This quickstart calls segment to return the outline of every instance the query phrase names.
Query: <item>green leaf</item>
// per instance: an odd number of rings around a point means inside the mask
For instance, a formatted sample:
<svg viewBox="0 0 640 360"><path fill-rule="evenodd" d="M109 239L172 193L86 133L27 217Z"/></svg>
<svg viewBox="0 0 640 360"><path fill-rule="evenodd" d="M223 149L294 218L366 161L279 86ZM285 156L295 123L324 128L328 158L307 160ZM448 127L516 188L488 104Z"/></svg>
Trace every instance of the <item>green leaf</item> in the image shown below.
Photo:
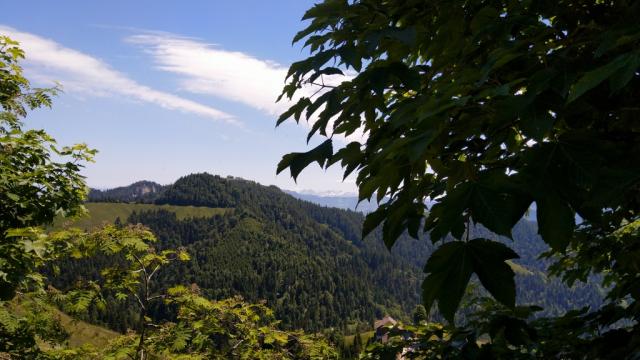
<svg viewBox="0 0 640 360"><path fill-rule="evenodd" d="M298 32L294 37L292 41L292 45L304 38L316 31L318 31L321 27L321 23L313 23L305 29L301 31Z"/></svg>
<svg viewBox="0 0 640 360"><path fill-rule="evenodd" d="M347 178L358 166L359 162L363 155L361 149L361 144L358 142L351 142L346 146L335 153L329 165L331 165L338 161L341 161L341 166L345 169L343 177L343 180Z"/></svg>
<svg viewBox="0 0 640 360"><path fill-rule="evenodd" d="M627 66L637 66L634 54L623 54L605 65L586 73L571 87L567 103L571 103L588 91L597 86L604 81L609 78L620 69ZM616 89L625 85L626 83L623 78L615 82Z"/></svg>
<svg viewBox="0 0 640 360"><path fill-rule="evenodd" d="M416 239L419 239L419 233L421 222L422 217L420 216L413 216L408 219L408 224L407 229L410 236Z"/></svg>
<svg viewBox="0 0 640 360"><path fill-rule="evenodd" d="M290 168L291 176L296 180L301 171L313 162L317 162L322 168L331 159L333 152L332 140L328 139L310 151L303 153L292 153L284 156L278 165L277 170L278 174L287 168Z"/></svg>
<svg viewBox="0 0 640 360"><path fill-rule="evenodd" d="M538 233L542 236L543 240L555 250L560 251L564 250L572 237L575 225L575 214L566 202L562 201L559 196L553 196L553 194L542 199L536 200L537 209Z"/></svg>
<svg viewBox="0 0 640 360"><path fill-rule="evenodd" d="M299 99L297 103L290 107L288 110L281 114L277 121L276 126L279 126L283 122L292 116L294 116L295 122L299 122L301 115L305 108L312 104L309 98L304 97Z"/></svg>
<svg viewBox="0 0 640 360"><path fill-rule="evenodd" d="M420 74L418 72L416 68L410 68L405 64L401 62L394 62L396 63L389 64L387 68L389 72L393 74L397 78L404 84L406 88L416 90L420 88L421 82Z"/></svg>
<svg viewBox="0 0 640 360"><path fill-rule="evenodd" d="M314 82L320 77L324 75L344 75L344 73L340 69L333 67L326 67L314 73L314 74L309 77L308 82L312 83Z"/></svg>
<svg viewBox="0 0 640 360"><path fill-rule="evenodd" d="M438 306L443 315L449 322L453 323L455 313L464 294L471 276L475 271L483 286L499 301L512 309L515 305L516 290L513 269L504 261L519 257L515 252L503 244L485 239L474 239L468 242L457 241L444 244L437 249L428 260L425 269L427 276L423 283L423 301L426 308L430 309L434 302L438 301Z"/></svg>
<svg viewBox="0 0 640 360"><path fill-rule="evenodd" d="M315 133L319 130L321 135L327 136L326 130L328 123L334 116L342 111L339 97L340 93L335 89L328 92L321 96L311 105L307 109L307 119L310 119L312 113L320 104L324 103L325 107L320 114L308 133L307 140L308 143Z"/></svg>
<svg viewBox="0 0 640 360"><path fill-rule="evenodd" d="M401 209L395 209L388 211L389 214L384 222L382 231L383 235L383 241L388 250L391 250L399 236L403 233L406 228L406 219L409 215L406 211L406 206Z"/></svg>
<svg viewBox="0 0 640 360"><path fill-rule="evenodd" d="M355 71L360 72L362 68L362 58L358 54L355 47L350 45L346 45L338 48L338 54L340 55L342 63L353 68Z"/></svg>
<svg viewBox="0 0 640 360"><path fill-rule="evenodd" d="M184 251L178 251L177 255L177 259L181 261L186 261L190 260L190 256L189 256L188 252Z"/></svg>
<svg viewBox="0 0 640 360"><path fill-rule="evenodd" d="M613 94L617 92L625 86L636 74L636 72L640 64L640 57L635 54L626 58L624 63L619 70L614 73L609 79L610 92Z"/></svg>
<svg viewBox="0 0 640 360"><path fill-rule="evenodd" d="M473 34L476 34L485 28L486 26L495 24L499 17L499 11L492 7L487 6L479 10L474 17L471 22L470 27Z"/></svg>
<svg viewBox="0 0 640 360"><path fill-rule="evenodd" d="M430 309L433 304L434 300L438 300L438 306L444 317L451 323L453 323L455 313L463 296L473 271L473 261L464 242L456 241L441 245L431 256L427 262L424 270L428 274L422 285L423 291L423 301L426 308Z"/></svg>
<svg viewBox="0 0 640 360"><path fill-rule="evenodd" d="M470 201L472 194L473 188L470 183L464 183L457 186L445 197L439 202L432 207L425 224L425 231L430 230L431 239L434 243L445 237L448 233L452 233L456 238L460 238L464 230L464 219L463 215L465 211L470 205Z"/></svg>
<svg viewBox="0 0 640 360"><path fill-rule="evenodd" d="M310 104L307 107L305 115L307 119L310 119L313 114L324 104L328 102L331 97L334 96L334 91L328 91L321 95L317 98Z"/></svg>
<svg viewBox="0 0 640 360"><path fill-rule="evenodd" d="M545 107L535 103L525 109L520 114L520 128L524 135L537 141L541 142L551 129L555 121L553 117Z"/></svg>
<svg viewBox="0 0 640 360"><path fill-rule="evenodd" d="M362 232L362 237L363 239L369 234L376 228L378 227L381 222L385 219L387 215L387 210L386 212L387 206L382 204L378 209L366 215L363 225Z"/></svg>
<svg viewBox="0 0 640 360"><path fill-rule="evenodd" d="M517 189L515 185L511 183L511 179L501 172L484 174L472 187L473 189L471 199L471 212L473 219L484 225L490 230L498 234L511 237L511 230L522 217L531 203L531 199L525 194Z"/></svg>
<svg viewBox="0 0 640 360"><path fill-rule="evenodd" d="M616 204L623 201L629 190L633 188L633 185L640 182L640 165L635 165L629 164L625 168L621 168L613 170L609 169L602 170L593 191L593 195L590 200L586 205L591 207L602 208L612 207Z"/></svg>
<svg viewBox="0 0 640 360"><path fill-rule="evenodd" d="M501 243L485 239L475 239L468 242L468 246L473 257L473 268L483 286L487 289L494 298L506 306L511 308L515 307L516 292L514 273L512 269L505 261L511 259L520 258L512 249Z"/></svg>
<svg viewBox="0 0 640 360"><path fill-rule="evenodd" d="M28 253L33 252L37 257L42 258L46 250L45 245L42 241L23 240L24 251Z"/></svg>

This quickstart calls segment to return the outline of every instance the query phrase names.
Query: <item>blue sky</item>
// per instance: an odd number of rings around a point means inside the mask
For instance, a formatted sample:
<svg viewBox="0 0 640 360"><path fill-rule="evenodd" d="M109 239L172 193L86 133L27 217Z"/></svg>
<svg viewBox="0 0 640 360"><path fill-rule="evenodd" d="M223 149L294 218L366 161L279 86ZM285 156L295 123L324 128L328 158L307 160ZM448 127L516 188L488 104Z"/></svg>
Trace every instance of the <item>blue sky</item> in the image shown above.
<svg viewBox="0 0 640 360"><path fill-rule="evenodd" d="M302 173L296 185L287 174L275 175L276 164L284 153L308 149L305 139L307 126L288 123L276 129L275 120L287 103L273 103L283 84L283 76L290 64L305 57L306 53L299 45L291 46L291 38L305 26L299 19L314 2L305 0L245 1L16 1L4 3L0 19L0 34L6 34L20 41L26 52L25 72L35 85L49 85L58 80L64 91L55 101L53 109L37 110L26 119L27 126L46 129L62 144L84 142L99 150L95 164L89 164L84 172L90 186L105 188L125 185L138 180L151 180L167 184L186 174L205 171L216 174L237 176L288 189L326 193L356 192L352 179L343 182L340 168L321 170L315 165Z"/></svg>

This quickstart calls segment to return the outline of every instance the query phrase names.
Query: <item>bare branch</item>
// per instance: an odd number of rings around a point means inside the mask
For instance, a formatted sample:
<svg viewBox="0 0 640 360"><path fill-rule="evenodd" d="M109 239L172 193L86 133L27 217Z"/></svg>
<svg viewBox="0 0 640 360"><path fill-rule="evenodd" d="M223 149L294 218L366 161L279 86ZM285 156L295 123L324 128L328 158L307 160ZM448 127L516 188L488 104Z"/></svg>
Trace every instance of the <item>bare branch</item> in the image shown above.
<svg viewBox="0 0 640 360"><path fill-rule="evenodd" d="M157 265L148 277L148 281L150 281L154 274L159 270L160 266L161 265Z"/></svg>
<svg viewBox="0 0 640 360"><path fill-rule="evenodd" d="M136 293L133 293L134 298L135 297L139 304L141 308L141 309L146 311L146 308L144 304L140 298Z"/></svg>

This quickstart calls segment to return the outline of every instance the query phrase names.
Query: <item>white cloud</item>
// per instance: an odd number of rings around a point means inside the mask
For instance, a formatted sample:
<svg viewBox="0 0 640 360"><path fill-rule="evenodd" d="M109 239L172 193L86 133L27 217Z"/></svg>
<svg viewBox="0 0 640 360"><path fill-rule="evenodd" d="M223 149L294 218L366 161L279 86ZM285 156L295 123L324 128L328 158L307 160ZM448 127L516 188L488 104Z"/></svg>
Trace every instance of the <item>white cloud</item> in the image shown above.
<svg viewBox="0 0 640 360"><path fill-rule="evenodd" d="M233 101L240 102L272 115L278 115L288 105L275 102L283 87L287 68L276 63L255 58L243 53L223 50L217 47L190 39L162 33L147 33L128 37L129 42L142 46L153 57L158 69L182 75L181 85L185 90L196 93L211 95Z"/></svg>
<svg viewBox="0 0 640 360"><path fill-rule="evenodd" d="M233 116L212 107L140 84L129 78L124 74L113 69L107 64L96 58L76 50L65 47L51 40L32 34L19 31L9 27L0 25L0 33L8 36L20 42L20 46L26 53L26 68L29 72L28 76L37 81L50 81L55 80L61 83L65 92L70 92L83 96L89 95L100 96L120 95L132 99L157 105L170 110L176 110L230 123L237 123Z"/></svg>
<svg viewBox="0 0 640 360"><path fill-rule="evenodd" d="M276 103L284 85L288 67L269 60L260 59L241 52L224 50L218 46L193 39L162 32L148 32L127 37L127 41L140 46L151 55L158 69L180 75L180 87L190 92L217 97L247 105L274 117L278 116L292 105L301 96L311 97L319 89L314 86L306 87L298 91L295 98L290 101L286 99ZM351 76L324 76L325 84L334 86L352 77ZM362 138L362 134L358 132L354 139ZM316 118L311 118L310 123L314 122Z"/></svg>

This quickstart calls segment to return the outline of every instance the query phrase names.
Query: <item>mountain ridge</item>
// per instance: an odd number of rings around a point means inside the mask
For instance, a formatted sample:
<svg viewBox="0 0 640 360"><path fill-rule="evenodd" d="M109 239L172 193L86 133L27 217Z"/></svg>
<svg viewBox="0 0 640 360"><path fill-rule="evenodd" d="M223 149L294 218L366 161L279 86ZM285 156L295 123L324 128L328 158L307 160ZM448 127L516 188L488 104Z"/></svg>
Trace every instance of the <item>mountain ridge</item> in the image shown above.
<svg viewBox="0 0 640 360"><path fill-rule="evenodd" d="M164 190L172 185L162 185L154 181L146 180L141 180L128 185L101 189L95 188L91 188L88 196L88 202L154 202L155 198ZM283 192L293 196L298 199L310 202L318 205L367 213L375 210L377 206L374 202L364 201L359 203L357 195L350 193L330 194L317 193L309 191L297 191L278 188ZM236 177L226 177L235 180L254 182L254 181ZM261 186L270 187L256 182L255 183Z"/></svg>
<svg viewBox="0 0 640 360"><path fill-rule="evenodd" d="M136 201L143 202L147 202L152 200L156 194L160 193L166 187L155 182L146 180L141 180L128 185L103 190L92 188L90 188L88 195L88 201L95 202L132 202Z"/></svg>

